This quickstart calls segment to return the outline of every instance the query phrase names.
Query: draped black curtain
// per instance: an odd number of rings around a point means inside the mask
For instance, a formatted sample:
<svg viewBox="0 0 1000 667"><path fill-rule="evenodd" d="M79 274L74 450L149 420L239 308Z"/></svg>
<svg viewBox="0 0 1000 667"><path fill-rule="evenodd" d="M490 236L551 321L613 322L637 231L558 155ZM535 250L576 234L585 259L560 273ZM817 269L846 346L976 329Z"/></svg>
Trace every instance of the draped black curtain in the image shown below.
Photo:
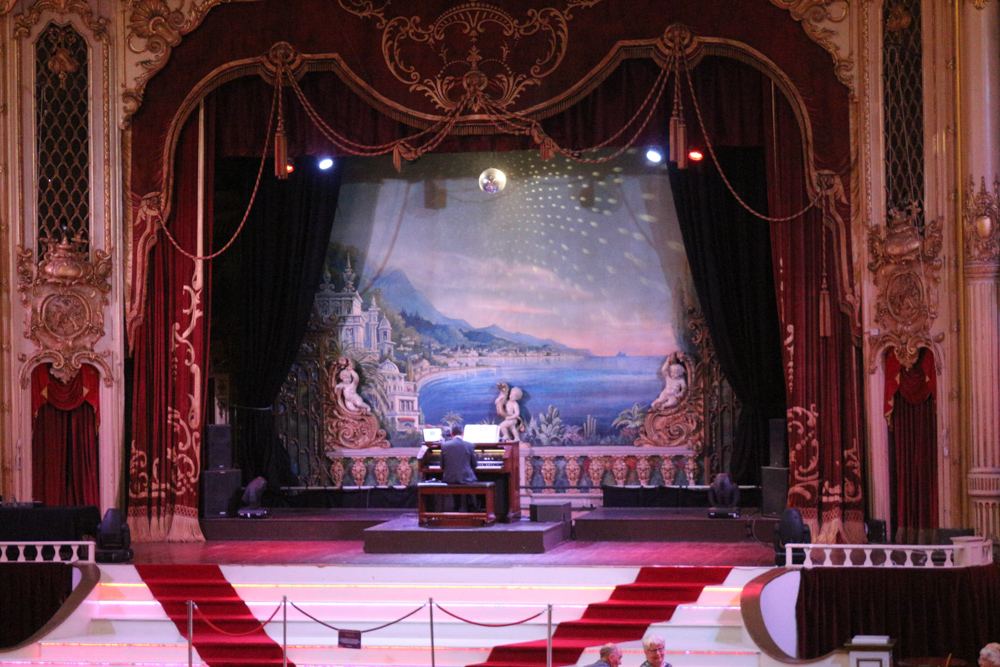
<svg viewBox="0 0 1000 667"><path fill-rule="evenodd" d="M295 481L276 432L271 407L299 350L320 280L339 193L340 169L319 170L315 159L300 159L286 181L273 178L273 165L268 161L245 226L232 248L220 257L213 268L213 360L229 367L236 458L246 481L264 475L273 486ZM216 221L215 244L217 248L230 240L250 198L260 165L259 158L223 158L216 161Z"/></svg>
<svg viewBox="0 0 1000 667"><path fill-rule="evenodd" d="M702 161L689 163L689 168L680 171L671 163L670 176L675 204L695 287L724 374L743 405L733 442L730 473L736 483L760 485L760 468L767 464L769 445L769 419L785 417L785 387L783 378L780 332L773 275L769 223L754 216L738 203L728 190L712 160L708 157ZM724 174L750 208L766 215L768 208L765 149L753 147L718 147L714 148Z"/></svg>

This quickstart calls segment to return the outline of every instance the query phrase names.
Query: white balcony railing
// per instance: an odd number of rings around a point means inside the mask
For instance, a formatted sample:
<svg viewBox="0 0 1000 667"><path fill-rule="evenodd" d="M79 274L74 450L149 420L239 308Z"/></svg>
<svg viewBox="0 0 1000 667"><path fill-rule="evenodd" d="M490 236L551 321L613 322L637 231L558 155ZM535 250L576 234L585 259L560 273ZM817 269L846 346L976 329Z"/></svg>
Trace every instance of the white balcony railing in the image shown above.
<svg viewBox="0 0 1000 667"><path fill-rule="evenodd" d="M954 568L989 564L993 562L993 550L992 541L981 537L955 537L952 545L809 544L793 543L785 545L786 566L802 568L821 567L857 567Z"/></svg>
<svg viewBox="0 0 1000 667"><path fill-rule="evenodd" d="M0 563L24 562L89 563L95 563L95 543L91 541L37 541L33 542L0 542Z"/></svg>

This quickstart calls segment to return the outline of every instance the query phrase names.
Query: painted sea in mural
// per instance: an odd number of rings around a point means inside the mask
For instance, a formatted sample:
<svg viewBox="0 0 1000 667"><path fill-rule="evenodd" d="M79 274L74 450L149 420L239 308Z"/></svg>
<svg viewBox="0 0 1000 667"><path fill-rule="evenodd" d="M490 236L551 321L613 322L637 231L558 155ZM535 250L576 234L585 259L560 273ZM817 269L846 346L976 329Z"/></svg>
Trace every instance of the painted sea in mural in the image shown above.
<svg viewBox="0 0 1000 667"><path fill-rule="evenodd" d="M529 424L532 418L537 423L554 408L558 409L560 418L566 429L559 441L545 444L578 444L586 436L584 429L589 417L594 420L595 437L605 440L620 430L612 425L620 413L638 403L645 408L659 394L663 384L656 374L663 359L656 357L579 357L567 356L547 360L541 359L490 368L478 368L431 375L420 387L419 394L421 407L427 424L440 424L448 414L459 415L465 423L495 423L497 419L493 401L497 394L496 383L500 381L522 388L527 397L522 403L522 415Z"/></svg>

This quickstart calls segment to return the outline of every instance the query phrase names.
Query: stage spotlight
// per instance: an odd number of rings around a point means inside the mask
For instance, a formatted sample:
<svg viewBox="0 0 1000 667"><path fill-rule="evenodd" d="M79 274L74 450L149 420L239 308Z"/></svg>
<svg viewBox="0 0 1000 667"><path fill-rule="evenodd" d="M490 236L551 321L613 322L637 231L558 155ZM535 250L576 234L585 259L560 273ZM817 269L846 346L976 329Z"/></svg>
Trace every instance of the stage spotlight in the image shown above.
<svg viewBox="0 0 1000 667"><path fill-rule="evenodd" d="M661 163L663 159L663 155L662 151L658 148L649 148L646 153L646 157L647 161L653 164L657 164Z"/></svg>
<svg viewBox="0 0 1000 667"><path fill-rule="evenodd" d="M294 163L292 159L288 159L286 163L286 173L289 174L293 173L295 168Z"/></svg>
<svg viewBox="0 0 1000 667"><path fill-rule="evenodd" d="M133 558L133 551L130 546L130 530L124 512L119 509L114 508L107 510L103 519L97 527L95 561L104 563L125 562Z"/></svg>
<svg viewBox="0 0 1000 667"><path fill-rule="evenodd" d="M691 150L688 154L689 159L693 161L701 161L704 157L703 153L697 150Z"/></svg>
<svg viewBox="0 0 1000 667"><path fill-rule="evenodd" d="M708 497L710 506L708 514L709 518L736 518L740 517L739 502L740 494L739 487L731 481L728 474L720 472L711 484L708 493Z"/></svg>
<svg viewBox="0 0 1000 667"><path fill-rule="evenodd" d="M506 175L501 170L493 168L488 168L482 172L479 178L479 187L485 192L492 194L496 194L503 190L506 184Z"/></svg>
<svg viewBox="0 0 1000 667"><path fill-rule="evenodd" d="M263 495L267 485L265 478L261 477L257 477L248 484L242 498L244 505L238 512L238 516L245 518L265 518L269 516L268 510L261 507L262 503Z"/></svg>
<svg viewBox="0 0 1000 667"><path fill-rule="evenodd" d="M327 170L333 167L334 162L332 158L327 157L319 160L318 167L322 170Z"/></svg>

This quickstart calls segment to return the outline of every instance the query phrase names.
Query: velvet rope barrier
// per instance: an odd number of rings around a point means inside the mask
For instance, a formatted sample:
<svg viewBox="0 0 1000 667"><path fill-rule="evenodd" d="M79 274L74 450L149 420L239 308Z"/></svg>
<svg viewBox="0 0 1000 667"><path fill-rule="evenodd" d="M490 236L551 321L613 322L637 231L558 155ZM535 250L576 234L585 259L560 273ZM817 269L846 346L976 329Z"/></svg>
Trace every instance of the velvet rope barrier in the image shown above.
<svg viewBox="0 0 1000 667"><path fill-rule="evenodd" d="M526 623L539 617L547 611L543 610L534 615L521 620L507 623L485 623L473 621L460 616L444 608L438 603L433 603L437 608L444 613L452 617L465 623L482 627L490 627L494 628L509 627Z"/></svg>
<svg viewBox="0 0 1000 667"><path fill-rule="evenodd" d="M419 607L399 618L376 627L358 631L356 632L363 633L377 631L398 623L408 618L428 606L426 602ZM333 626L311 615L299 607L294 602L290 602L291 606L308 618L332 630L339 632L344 629Z"/></svg>
<svg viewBox="0 0 1000 667"><path fill-rule="evenodd" d="M232 637L236 637L247 636L263 629L271 622L282 607L280 603L268 619L256 627L248 631L235 633L225 631L214 624L205 616L196 603L194 603L194 609L205 623L213 630L221 634Z"/></svg>

